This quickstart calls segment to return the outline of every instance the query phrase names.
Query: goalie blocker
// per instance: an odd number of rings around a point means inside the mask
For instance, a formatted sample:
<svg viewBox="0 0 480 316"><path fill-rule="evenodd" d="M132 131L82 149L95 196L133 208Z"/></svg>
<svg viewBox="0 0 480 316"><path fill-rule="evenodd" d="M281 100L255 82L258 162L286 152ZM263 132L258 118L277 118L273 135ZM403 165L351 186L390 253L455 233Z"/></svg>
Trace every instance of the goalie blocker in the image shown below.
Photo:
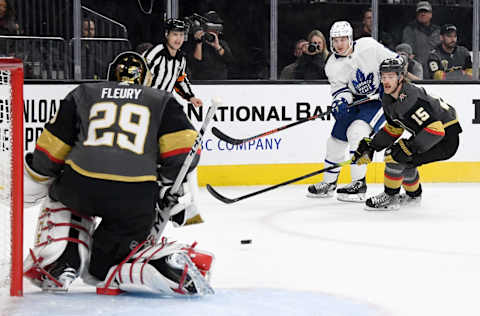
<svg viewBox="0 0 480 316"><path fill-rule="evenodd" d="M37 142L29 167L38 177L54 179L48 190L45 209L51 209L50 203L58 203L64 208L86 218L97 216L103 218L90 238L71 240L72 228L85 232L92 228L85 223L72 222L72 216L65 213L61 219L61 225L46 226L44 238L49 251L41 250L38 242L27 259L29 268L36 267L38 274L27 276L43 288L58 288L67 289L69 283L82 273L89 275L89 279L105 280L112 267L127 263L125 259L135 254L132 250L145 243L150 234L155 215L155 206L159 198L157 178L175 180L198 134L184 114L180 105L170 93L142 86L148 85L150 73L142 56L132 52L125 52L116 57L109 69L109 82L81 84L62 100L56 115L45 127ZM201 151L194 151L187 169L187 173L195 168ZM38 194L34 185L25 188L25 196ZM90 256L82 256L79 249L88 247ZM44 279L51 279L53 286L44 285ZM177 261L191 267L186 258ZM62 282L61 275L68 276L70 280ZM28 172L31 182L39 181ZM58 244L60 240L68 242L65 247ZM157 163L161 163L161 170L157 174ZM190 274L185 269L182 277ZM168 203L166 211L174 206ZM58 230L65 226L70 229ZM42 226L43 217L38 223Z"/></svg>

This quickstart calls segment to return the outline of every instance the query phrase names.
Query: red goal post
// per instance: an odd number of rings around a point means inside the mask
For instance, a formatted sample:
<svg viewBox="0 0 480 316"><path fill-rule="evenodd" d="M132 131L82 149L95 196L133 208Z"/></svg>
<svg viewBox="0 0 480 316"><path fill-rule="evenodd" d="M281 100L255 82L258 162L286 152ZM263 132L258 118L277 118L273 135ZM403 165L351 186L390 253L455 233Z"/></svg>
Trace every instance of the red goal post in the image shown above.
<svg viewBox="0 0 480 316"><path fill-rule="evenodd" d="M23 80L23 62L18 58L0 58L0 179L0 287L9 287L10 296L23 296L23 290Z"/></svg>

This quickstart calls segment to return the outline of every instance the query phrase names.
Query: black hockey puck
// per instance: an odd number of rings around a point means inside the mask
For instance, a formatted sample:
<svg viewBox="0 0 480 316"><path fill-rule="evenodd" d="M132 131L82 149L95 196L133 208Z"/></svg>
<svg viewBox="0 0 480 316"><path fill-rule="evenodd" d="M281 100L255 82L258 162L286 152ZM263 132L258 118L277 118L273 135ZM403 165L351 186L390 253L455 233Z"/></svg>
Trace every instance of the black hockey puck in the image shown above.
<svg viewBox="0 0 480 316"><path fill-rule="evenodd" d="M251 244L252 242L252 240L250 239L244 239L239 242L242 244Z"/></svg>

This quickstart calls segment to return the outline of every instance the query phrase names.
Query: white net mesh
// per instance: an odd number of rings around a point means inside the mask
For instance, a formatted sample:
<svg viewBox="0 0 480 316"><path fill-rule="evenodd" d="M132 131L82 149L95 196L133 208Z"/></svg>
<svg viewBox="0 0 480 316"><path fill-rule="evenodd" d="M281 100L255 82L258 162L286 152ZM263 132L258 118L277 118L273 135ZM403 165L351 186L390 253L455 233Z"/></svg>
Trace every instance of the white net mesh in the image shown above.
<svg viewBox="0 0 480 316"><path fill-rule="evenodd" d="M0 288L4 288L8 286L10 278L11 250L11 187L12 153L11 155L12 141L11 114L11 98L10 71L0 70Z"/></svg>

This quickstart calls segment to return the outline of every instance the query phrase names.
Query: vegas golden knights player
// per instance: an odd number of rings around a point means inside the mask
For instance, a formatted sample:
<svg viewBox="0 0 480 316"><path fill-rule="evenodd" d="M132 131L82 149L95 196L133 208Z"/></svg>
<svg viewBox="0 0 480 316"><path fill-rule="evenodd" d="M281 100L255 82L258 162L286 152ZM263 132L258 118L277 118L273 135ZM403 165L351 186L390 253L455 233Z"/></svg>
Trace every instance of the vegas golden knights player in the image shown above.
<svg viewBox="0 0 480 316"><path fill-rule="evenodd" d="M110 269L110 281L103 289L111 287L120 272L111 269L123 262L127 264L127 256L136 257L136 261L145 261L145 254L133 251L146 240L152 228L159 191L156 180L159 176L173 182L198 134L171 93L148 87L151 75L143 57L133 52L123 52L110 64L107 82L81 84L66 96L62 101L55 117L48 123L38 140L34 152L26 156L25 198L27 202L37 199L48 191L48 195L43 205L37 229L37 238L34 248L25 262L26 276L36 285L46 290L66 289L75 278L83 274L96 281L104 281ZM148 278L154 284L150 287L196 294L202 286L183 288L176 275L182 275L183 264L177 265L180 270L173 274L166 258L155 260L170 247L169 257L174 252L176 262L191 263L169 245L161 245L148 259L155 268L149 272L142 268L141 279L136 285L145 285L144 279ZM193 283L201 281L191 268L186 277L195 279ZM93 215L103 219L94 231ZM200 153L198 151L190 170L196 167ZM126 282L120 278L116 282L119 287ZM165 279L178 285L164 285ZM168 271L166 279L158 271ZM160 162L162 167L157 175L157 166ZM127 282L135 283L131 276Z"/></svg>
<svg viewBox="0 0 480 316"><path fill-rule="evenodd" d="M456 152L459 145L459 135L462 131L454 108L441 99L430 95L423 89L405 81L405 64L403 59L399 58L385 59L380 66L380 73L385 93L382 100L386 121L384 128L375 134L373 139L363 139L353 157L353 161L359 163L367 163L371 161L374 151L380 151L386 148L385 157L384 192L366 200L366 210L397 210L403 205L414 205L420 203L422 191L417 167L432 162L450 159ZM413 135L408 139L400 138L405 129ZM402 185L407 194L398 195Z"/></svg>

